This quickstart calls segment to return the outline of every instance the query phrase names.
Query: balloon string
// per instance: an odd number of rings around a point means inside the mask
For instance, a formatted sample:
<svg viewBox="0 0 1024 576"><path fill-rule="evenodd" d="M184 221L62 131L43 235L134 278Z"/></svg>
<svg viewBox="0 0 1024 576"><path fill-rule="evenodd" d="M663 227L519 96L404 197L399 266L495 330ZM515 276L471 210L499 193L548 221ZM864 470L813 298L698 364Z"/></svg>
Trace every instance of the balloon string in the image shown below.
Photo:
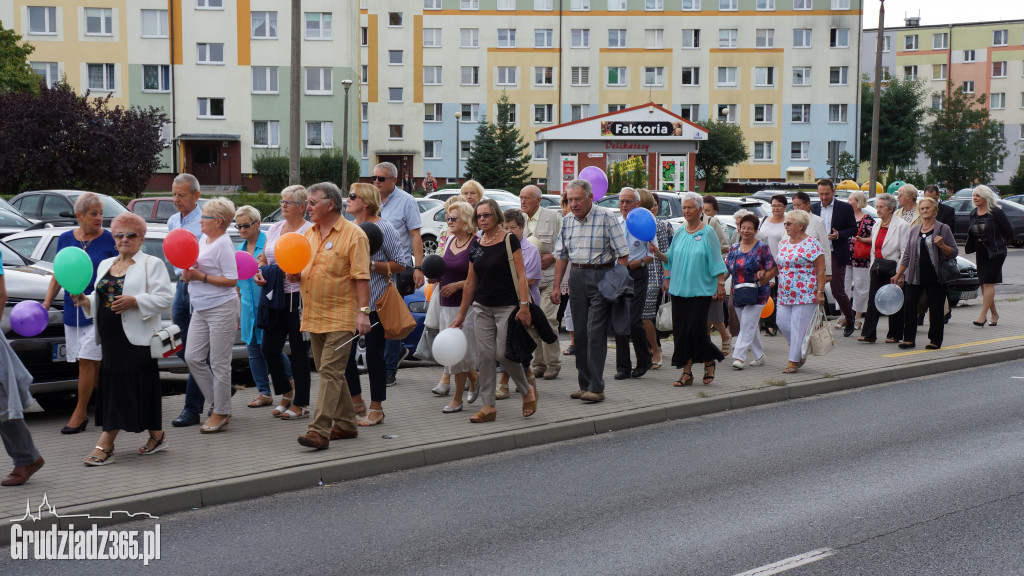
<svg viewBox="0 0 1024 576"><path fill-rule="evenodd" d="M361 337L363 335L357 335L335 348L335 351L339 350L353 341ZM372 328L380 323L378 322L380 321L373 323L370 327Z"/></svg>

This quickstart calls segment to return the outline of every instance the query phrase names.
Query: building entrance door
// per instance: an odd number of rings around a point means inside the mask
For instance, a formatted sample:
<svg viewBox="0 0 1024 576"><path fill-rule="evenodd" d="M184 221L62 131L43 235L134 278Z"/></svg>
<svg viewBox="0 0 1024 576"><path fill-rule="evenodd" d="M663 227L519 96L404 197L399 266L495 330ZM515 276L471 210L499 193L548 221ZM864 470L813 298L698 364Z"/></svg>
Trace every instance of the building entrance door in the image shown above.
<svg viewBox="0 0 1024 576"><path fill-rule="evenodd" d="M187 144L186 169L197 178L201 185L222 185L220 161L220 155L221 141L192 141Z"/></svg>

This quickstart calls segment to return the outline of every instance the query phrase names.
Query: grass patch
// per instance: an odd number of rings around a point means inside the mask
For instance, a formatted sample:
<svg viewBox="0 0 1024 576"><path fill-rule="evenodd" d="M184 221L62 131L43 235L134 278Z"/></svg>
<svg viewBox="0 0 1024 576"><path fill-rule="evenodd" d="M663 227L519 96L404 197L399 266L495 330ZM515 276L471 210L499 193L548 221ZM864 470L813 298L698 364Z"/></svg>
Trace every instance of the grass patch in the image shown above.
<svg viewBox="0 0 1024 576"><path fill-rule="evenodd" d="M838 376L834 374L827 372L824 375L825 378L838 378Z"/></svg>
<svg viewBox="0 0 1024 576"><path fill-rule="evenodd" d="M703 398L709 398L712 396L708 393L703 391L699 392L698 393L698 397Z"/></svg>
<svg viewBox="0 0 1024 576"><path fill-rule="evenodd" d="M780 378L774 378L772 379L768 379L764 380L764 384L770 386L781 387L787 385L787 380Z"/></svg>

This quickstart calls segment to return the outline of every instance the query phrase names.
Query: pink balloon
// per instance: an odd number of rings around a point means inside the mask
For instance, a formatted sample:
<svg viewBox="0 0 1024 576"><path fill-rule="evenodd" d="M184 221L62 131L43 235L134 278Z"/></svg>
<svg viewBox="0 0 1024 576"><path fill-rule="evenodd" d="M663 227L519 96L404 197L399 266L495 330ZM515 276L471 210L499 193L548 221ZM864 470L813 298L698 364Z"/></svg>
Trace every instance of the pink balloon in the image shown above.
<svg viewBox="0 0 1024 576"><path fill-rule="evenodd" d="M247 252L243 251L236 251L235 256L239 280L248 280L255 276L258 271L258 264L254 256Z"/></svg>
<svg viewBox="0 0 1024 576"><path fill-rule="evenodd" d="M592 189L594 201L600 201L606 194L608 186L608 182L607 177L604 171L594 166L590 166L585 168L580 172L579 177L590 182Z"/></svg>

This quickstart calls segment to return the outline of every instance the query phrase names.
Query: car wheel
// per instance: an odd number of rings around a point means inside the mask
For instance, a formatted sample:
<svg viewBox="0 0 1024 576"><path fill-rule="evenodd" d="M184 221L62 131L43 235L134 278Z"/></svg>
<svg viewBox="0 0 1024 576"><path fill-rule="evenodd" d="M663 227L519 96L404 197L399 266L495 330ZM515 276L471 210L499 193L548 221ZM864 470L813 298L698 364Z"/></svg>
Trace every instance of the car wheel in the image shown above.
<svg viewBox="0 0 1024 576"><path fill-rule="evenodd" d="M436 254L438 247L438 242L435 237L430 235L422 236L422 246L424 255Z"/></svg>

